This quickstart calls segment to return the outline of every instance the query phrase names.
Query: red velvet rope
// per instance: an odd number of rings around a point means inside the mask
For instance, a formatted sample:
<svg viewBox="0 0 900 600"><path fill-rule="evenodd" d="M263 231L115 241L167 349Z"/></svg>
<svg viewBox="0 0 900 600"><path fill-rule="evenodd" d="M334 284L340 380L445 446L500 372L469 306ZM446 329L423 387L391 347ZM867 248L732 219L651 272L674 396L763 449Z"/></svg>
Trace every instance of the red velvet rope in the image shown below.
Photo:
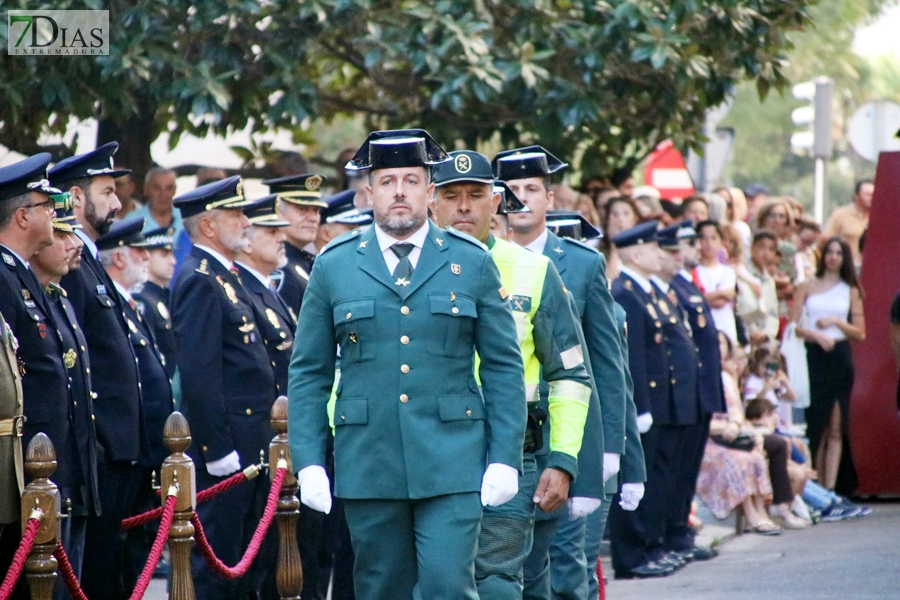
<svg viewBox="0 0 900 600"><path fill-rule="evenodd" d="M598 600L606 600L606 584L605 579L603 573L602 564L602 560L597 560L596 575L598 583Z"/></svg>
<svg viewBox="0 0 900 600"><path fill-rule="evenodd" d="M148 558L129 600L141 600L146 592L168 537L169 530L173 519L178 497L174 494L168 496L162 511L162 521ZM62 577L67 589L74 600L88 600L79 583L63 546L59 543L54 555L57 559Z"/></svg>
<svg viewBox="0 0 900 600"><path fill-rule="evenodd" d="M197 496L197 504L202 503L231 488L249 479L242 470L227 479L198 493ZM163 512L163 508L159 507L138 515L127 518L122 521L120 525L120 530L127 530L147 523L159 518Z"/></svg>
<svg viewBox="0 0 900 600"><path fill-rule="evenodd" d="M58 562L59 570L67 589L74 600L89 600L84 593L76 576L63 546L60 541L54 554Z"/></svg>
<svg viewBox="0 0 900 600"><path fill-rule="evenodd" d="M172 494L167 497L163 514L159 530L152 546L150 554L136 585L135 589L128 600L141 600L145 593L161 556L163 549L168 538L169 530L173 519L177 501L177 495Z"/></svg>
<svg viewBox="0 0 900 600"><path fill-rule="evenodd" d="M235 579L244 575L255 558L258 552L264 537L274 517L277 501L286 472L285 468L281 467L277 469L268 497L263 516L241 560L233 567L228 567L216 556L207 539L201 523L195 512L191 518L191 522L195 529L194 535L198 549L210 567L221 577L228 580Z"/></svg>
<svg viewBox="0 0 900 600"><path fill-rule="evenodd" d="M0 600L7 600L11 595L33 545L37 533L40 526L40 518L30 518L27 524L18 549L15 554L10 567L0 587Z"/></svg>

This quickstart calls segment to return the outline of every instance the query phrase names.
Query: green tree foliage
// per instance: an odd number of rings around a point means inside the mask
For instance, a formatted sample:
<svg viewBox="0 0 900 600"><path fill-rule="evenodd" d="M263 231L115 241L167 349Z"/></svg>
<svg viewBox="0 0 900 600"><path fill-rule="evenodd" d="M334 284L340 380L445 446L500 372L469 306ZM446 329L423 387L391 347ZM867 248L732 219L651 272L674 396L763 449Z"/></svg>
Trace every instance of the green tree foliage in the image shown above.
<svg viewBox="0 0 900 600"><path fill-rule="evenodd" d="M793 83L809 80L822 74L835 80L833 136L835 152L830 170L831 207L851 201L854 178L874 175L874 165L859 158L851 148L846 137L846 128L853 111L866 102L877 99L900 101L900 71L895 58L870 61L856 56L851 49L855 31L879 14L890 0L822 0L810 9L814 27L788 35L795 48L791 51L791 66L786 72ZM789 89L761 100L752 85L742 84L737 88L734 105L723 124L735 128L736 138L730 172L735 184L742 187L754 181L763 181L776 193L793 195L812 208L813 158L791 152L790 139L792 133L801 129L791 122L791 111L805 103L794 99Z"/></svg>
<svg viewBox="0 0 900 600"><path fill-rule="evenodd" d="M423 126L448 145L508 145L538 141L567 157L578 156L587 168L605 168L635 163L660 141L670 137L679 145L697 144L705 109L720 103L741 81L750 80L761 96L787 85L789 34L808 25L810 0L617 0L443 0L420 2L408 0L115 0L55 1L52 8L109 8L112 26L111 56L98 58L3 57L0 66L0 94L6 99L0 143L27 151L42 130L62 131L70 116L101 118L100 138L123 141L123 159L135 165L147 163L149 143L161 132L205 134L252 125L257 130L275 127L300 128L308 119L360 114L371 127Z"/></svg>

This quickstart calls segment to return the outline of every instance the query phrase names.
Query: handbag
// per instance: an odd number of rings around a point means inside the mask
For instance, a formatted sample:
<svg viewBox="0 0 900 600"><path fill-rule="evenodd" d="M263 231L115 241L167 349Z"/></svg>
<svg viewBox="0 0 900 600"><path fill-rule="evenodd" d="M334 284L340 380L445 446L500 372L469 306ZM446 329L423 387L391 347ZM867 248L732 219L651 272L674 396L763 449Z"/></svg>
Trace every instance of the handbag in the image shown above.
<svg viewBox="0 0 900 600"><path fill-rule="evenodd" d="M711 435L710 439L717 444L727 448L748 452L753 450L756 444L756 437L752 434L745 432L741 432L734 440L728 441L724 439L721 435Z"/></svg>
<svg viewBox="0 0 900 600"><path fill-rule="evenodd" d="M797 398L793 404L794 408L808 408L810 404L810 386L806 350L804 342L796 333L796 324L790 323L785 330L780 350L785 360L787 370L787 374Z"/></svg>

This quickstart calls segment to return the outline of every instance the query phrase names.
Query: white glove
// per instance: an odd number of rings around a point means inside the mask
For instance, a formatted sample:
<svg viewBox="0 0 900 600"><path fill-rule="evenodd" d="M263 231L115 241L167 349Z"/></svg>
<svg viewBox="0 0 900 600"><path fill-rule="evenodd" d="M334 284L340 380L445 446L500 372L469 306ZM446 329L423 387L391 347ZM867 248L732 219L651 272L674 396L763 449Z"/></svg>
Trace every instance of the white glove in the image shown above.
<svg viewBox="0 0 900 600"><path fill-rule="evenodd" d="M567 500L569 517L568 517L570 521L589 515L599 508L601 504L601 500L599 499L583 497L574 497Z"/></svg>
<svg viewBox="0 0 900 600"><path fill-rule="evenodd" d="M518 471L513 467L500 463L490 463L484 473L481 491L481 501L483 506L500 506L513 498L518 493Z"/></svg>
<svg viewBox="0 0 900 600"><path fill-rule="evenodd" d="M240 457L236 450L232 452L220 459L206 463L206 467L209 474L218 477L225 477L241 470Z"/></svg>
<svg viewBox="0 0 900 600"><path fill-rule="evenodd" d="M653 423L652 415L649 412L638 415L637 414L636 421L638 429L641 434L646 433L651 427Z"/></svg>
<svg viewBox="0 0 900 600"><path fill-rule="evenodd" d="M298 483L300 487L300 499L303 504L315 510L326 514L330 513L332 506L332 500L328 476L323 467L318 465L310 465L300 470L297 475Z"/></svg>
<svg viewBox="0 0 900 600"><path fill-rule="evenodd" d="M636 509L644 495L645 487L643 483L623 483L619 503L624 510L631 511Z"/></svg>
<svg viewBox="0 0 900 600"><path fill-rule="evenodd" d="M620 471L620 467L621 455L617 453L603 453L603 482L605 483Z"/></svg>

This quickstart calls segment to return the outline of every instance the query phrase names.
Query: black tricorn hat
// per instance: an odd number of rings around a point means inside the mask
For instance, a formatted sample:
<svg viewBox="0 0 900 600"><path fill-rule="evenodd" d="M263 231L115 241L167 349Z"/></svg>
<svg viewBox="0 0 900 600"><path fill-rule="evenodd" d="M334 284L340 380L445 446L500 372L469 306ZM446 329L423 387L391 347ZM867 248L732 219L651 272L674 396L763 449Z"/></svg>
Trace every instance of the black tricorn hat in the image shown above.
<svg viewBox="0 0 900 600"><path fill-rule="evenodd" d="M546 215L547 227L559 236L582 241L594 239L601 237L601 231L586 219L582 214L575 211L548 211Z"/></svg>
<svg viewBox="0 0 900 600"><path fill-rule="evenodd" d="M526 212L530 212L527 207L514 193L505 182L495 180L493 188L493 193L501 195L501 200L497 209L497 214L504 214Z"/></svg>
<svg viewBox="0 0 900 600"><path fill-rule="evenodd" d="M345 170L351 173L359 171L406 167L430 167L448 159L448 155L424 129L402 129L371 132L353 158L345 165Z"/></svg>
<svg viewBox="0 0 900 600"><path fill-rule="evenodd" d="M501 152L496 155L492 162L493 171L496 178L505 181L535 177L545 177L566 169L569 165L563 162L541 146L535 145Z"/></svg>

